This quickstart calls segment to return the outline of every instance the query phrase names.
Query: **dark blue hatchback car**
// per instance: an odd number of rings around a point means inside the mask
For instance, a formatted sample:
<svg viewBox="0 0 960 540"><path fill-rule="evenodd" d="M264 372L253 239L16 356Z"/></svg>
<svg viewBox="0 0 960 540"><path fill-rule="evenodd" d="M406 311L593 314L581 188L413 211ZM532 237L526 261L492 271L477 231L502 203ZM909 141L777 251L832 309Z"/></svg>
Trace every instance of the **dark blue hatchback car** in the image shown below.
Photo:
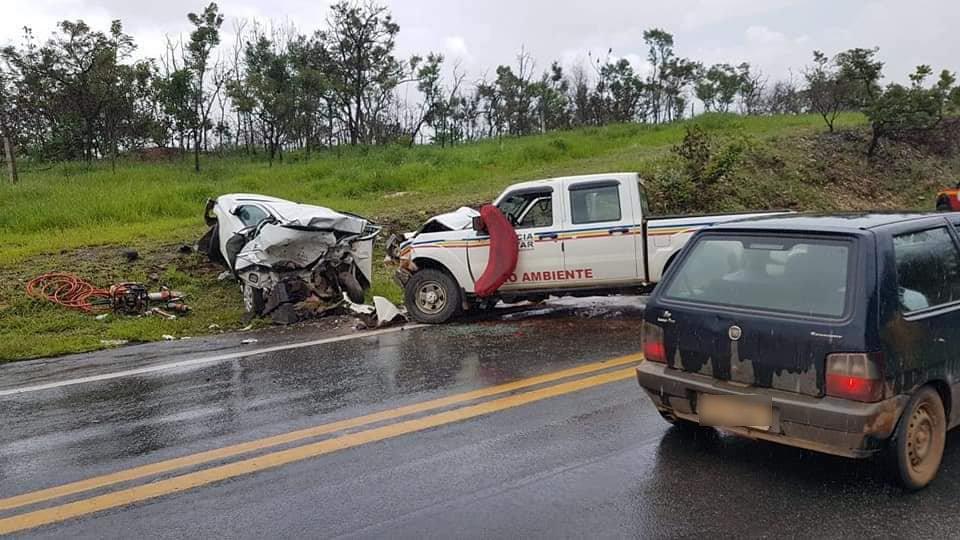
<svg viewBox="0 0 960 540"><path fill-rule="evenodd" d="M645 361L638 367L638 380L664 418L675 424L716 426L745 436L848 457L865 457L885 451L899 480L910 489L922 488L935 477L943 454L946 430L960 423L960 404L954 405L960 377L960 214L903 214L789 215L727 223L698 232L670 268L648 302L643 328Z"/></svg>

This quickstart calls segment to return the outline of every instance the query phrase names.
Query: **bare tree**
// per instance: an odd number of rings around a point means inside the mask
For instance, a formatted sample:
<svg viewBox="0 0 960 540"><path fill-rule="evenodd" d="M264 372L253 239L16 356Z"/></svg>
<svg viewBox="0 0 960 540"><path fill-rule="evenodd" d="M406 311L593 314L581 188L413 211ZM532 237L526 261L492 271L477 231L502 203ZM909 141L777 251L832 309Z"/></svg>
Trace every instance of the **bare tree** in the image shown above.
<svg viewBox="0 0 960 540"><path fill-rule="evenodd" d="M808 88L808 92L811 108L821 115L827 125L830 132L834 132L834 124L847 99L847 91L844 79L831 67L829 58L820 51L814 51L814 65L806 69L804 73Z"/></svg>

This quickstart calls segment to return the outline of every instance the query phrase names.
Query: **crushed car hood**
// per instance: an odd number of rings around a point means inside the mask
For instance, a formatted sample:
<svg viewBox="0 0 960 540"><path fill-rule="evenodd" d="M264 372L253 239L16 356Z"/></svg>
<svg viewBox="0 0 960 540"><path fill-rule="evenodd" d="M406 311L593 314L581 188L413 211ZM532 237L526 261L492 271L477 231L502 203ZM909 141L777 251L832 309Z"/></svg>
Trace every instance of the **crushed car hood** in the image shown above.
<svg viewBox="0 0 960 540"><path fill-rule="evenodd" d="M367 219L319 206L297 203L273 197L250 194L232 194L222 196L217 199L217 204L228 209L244 203L258 203L269 208L272 214L280 220L279 225L290 228L332 231L350 234L361 234L368 223Z"/></svg>
<svg viewBox="0 0 960 540"><path fill-rule="evenodd" d="M471 227L473 218L481 214L477 211L468 207L461 207L455 211L435 216L427 220L416 234L459 230L463 230ZM414 235L406 234L408 238Z"/></svg>

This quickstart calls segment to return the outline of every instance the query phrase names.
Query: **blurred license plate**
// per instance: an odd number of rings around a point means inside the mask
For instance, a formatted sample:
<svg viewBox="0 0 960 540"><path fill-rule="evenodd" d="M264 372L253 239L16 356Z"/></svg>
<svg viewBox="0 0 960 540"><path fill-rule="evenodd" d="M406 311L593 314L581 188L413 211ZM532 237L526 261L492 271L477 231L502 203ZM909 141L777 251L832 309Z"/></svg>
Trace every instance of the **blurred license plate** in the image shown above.
<svg viewBox="0 0 960 540"><path fill-rule="evenodd" d="M769 430L772 422L772 404L770 398L761 396L747 396L700 394L698 401L698 417L701 425L724 427L747 427L764 431Z"/></svg>

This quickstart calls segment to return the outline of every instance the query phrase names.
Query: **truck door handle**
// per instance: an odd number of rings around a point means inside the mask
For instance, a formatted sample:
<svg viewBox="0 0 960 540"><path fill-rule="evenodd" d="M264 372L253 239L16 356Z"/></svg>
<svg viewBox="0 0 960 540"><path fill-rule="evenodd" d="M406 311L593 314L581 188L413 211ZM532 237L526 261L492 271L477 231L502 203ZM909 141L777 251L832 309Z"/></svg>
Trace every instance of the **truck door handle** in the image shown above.
<svg viewBox="0 0 960 540"><path fill-rule="evenodd" d="M609 230L608 232L610 235L619 234L624 234L628 232L630 228L626 227L617 227L619 228L614 228Z"/></svg>
<svg viewBox="0 0 960 540"><path fill-rule="evenodd" d="M554 240L558 238L558 233L553 232L555 233L541 233L539 236L540 239L554 239Z"/></svg>

